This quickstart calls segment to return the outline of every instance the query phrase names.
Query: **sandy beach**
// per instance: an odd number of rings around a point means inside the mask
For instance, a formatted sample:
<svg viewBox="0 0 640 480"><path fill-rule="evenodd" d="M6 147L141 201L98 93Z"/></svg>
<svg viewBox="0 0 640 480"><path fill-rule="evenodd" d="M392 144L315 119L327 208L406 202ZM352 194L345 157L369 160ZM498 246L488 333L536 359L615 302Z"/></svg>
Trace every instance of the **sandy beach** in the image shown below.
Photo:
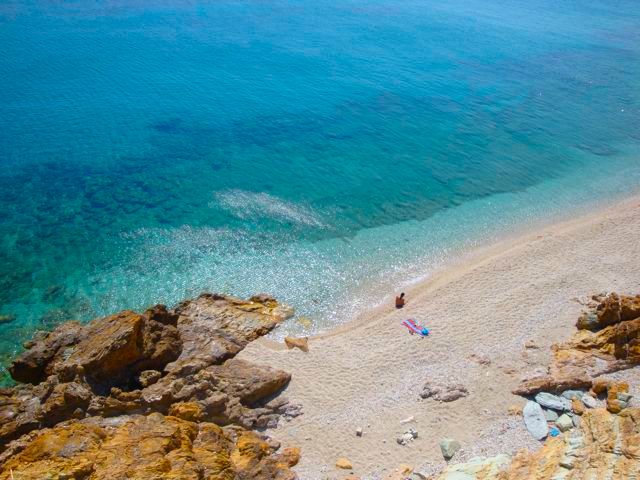
<svg viewBox="0 0 640 480"><path fill-rule="evenodd" d="M309 340L310 351L289 350L265 338L251 344L239 357L292 372L293 378L284 395L303 405L304 414L267 432L285 445L301 446L302 460L296 469L303 480L343 478L351 472L334 468L338 457L347 457L353 465L353 473L364 479L383 478L400 464L408 464L424 473L434 472L444 465L438 444L444 436L458 439L463 447L455 461L475 456L511 453L523 447L536 448L539 444L528 435L520 418L507 416L508 406L525 402L510 392L522 377L547 366L550 346L569 337L586 298L598 292L638 293L640 286L640 199L636 196L592 214L552 225L477 250L407 292L407 306L400 311L391 306L370 310L340 329ZM419 397L425 382L461 383L470 394L449 404ZM423 339L410 335L400 322L411 317L431 329L431 336ZM418 431L419 437L408 445L399 445L395 439L410 427ZM364 431L361 437L355 436L358 427ZM411 416L415 419L409 423L400 423Z"/></svg>

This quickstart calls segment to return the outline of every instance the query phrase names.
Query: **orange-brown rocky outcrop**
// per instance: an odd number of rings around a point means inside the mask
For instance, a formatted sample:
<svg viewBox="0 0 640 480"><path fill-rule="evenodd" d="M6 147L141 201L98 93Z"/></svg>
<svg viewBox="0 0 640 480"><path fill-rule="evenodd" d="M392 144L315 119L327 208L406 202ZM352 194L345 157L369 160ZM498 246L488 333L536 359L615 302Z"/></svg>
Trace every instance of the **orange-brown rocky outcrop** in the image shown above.
<svg viewBox="0 0 640 480"><path fill-rule="evenodd" d="M109 479L115 480L182 479L239 480L260 479L293 480L297 476L289 469L299 460L299 451L287 448L280 454L256 433L233 427L222 428L212 423L196 423L154 413L146 416L138 415L117 417L108 419L96 417L62 423L52 428L35 431L12 443L0 458L0 480L40 480L45 478L58 479L94 480Z"/></svg>
<svg viewBox="0 0 640 480"><path fill-rule="evenodd" d="M563 344L553 346L554 359L547 375L527 379L513 392L520 395L531 395L544 391L556 393L569 389L589 389L594 378L600 375L631 367L640 364L640 296L631 297L613 294L594 297L598 303L592 304L589 310L583 313L578 322L579 329L569 341Z"/></svg>
<svg viewBox="0 0 640 480"><path fill-rule="evenodd" d="M9 442L38 428L51 427L71 419L84 419L92 416L109 417L153 414L174 415L184 420L216 423L220 425L236 424L246 428L276 426L281 414L293 416L300 414L300 407L275 396L291 380L288 373L232 358L250 342L270 331L292 313L288 307L280 305L271 297L263 295L244 300L222 295L204 294L197 298L183 302L173 309L158 305L141 314L129 311L94 320L86 325L68 321L48 334L38 336L26 346L27 350L14 361L10 370L15 379L26 384L0 390L0 451Z"/></svg>

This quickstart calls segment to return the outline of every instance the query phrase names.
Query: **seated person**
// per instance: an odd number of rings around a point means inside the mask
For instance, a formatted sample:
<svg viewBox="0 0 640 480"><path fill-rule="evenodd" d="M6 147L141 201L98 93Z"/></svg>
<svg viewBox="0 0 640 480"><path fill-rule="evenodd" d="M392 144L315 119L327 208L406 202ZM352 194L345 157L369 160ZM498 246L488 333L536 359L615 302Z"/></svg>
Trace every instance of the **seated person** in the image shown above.
<svg viewBox="0 0 640 480"><path fill-rule="evenodd" d="M395 301L395 307L399 309L404 307L405 303L405 299L404 298L405 294L404 292L399 295L401 296L396 296Z"/></svg>

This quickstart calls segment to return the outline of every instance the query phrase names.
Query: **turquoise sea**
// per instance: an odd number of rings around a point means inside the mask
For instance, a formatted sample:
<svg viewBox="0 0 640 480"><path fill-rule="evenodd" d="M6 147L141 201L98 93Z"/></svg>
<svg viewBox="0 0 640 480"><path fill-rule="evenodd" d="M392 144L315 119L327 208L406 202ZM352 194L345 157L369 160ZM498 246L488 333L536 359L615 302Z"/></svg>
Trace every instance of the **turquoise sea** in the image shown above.
<svg viewBox="0 0 640 480"><path fill-rule="evenodd" d="M125 308L141 308L159 301L170 304L208 289L244 296L264 290L295 306L299 315L313 319L312 328L292 320L281 332L311 333L327 329L442 265L465 249L520 228L589 208L636 191L640 181L640 9L636 0L514 0L214 1L72 1L8 0L0 4L0 359L4 363L36 329L48 329L69 318L86 320Z"/></svg>

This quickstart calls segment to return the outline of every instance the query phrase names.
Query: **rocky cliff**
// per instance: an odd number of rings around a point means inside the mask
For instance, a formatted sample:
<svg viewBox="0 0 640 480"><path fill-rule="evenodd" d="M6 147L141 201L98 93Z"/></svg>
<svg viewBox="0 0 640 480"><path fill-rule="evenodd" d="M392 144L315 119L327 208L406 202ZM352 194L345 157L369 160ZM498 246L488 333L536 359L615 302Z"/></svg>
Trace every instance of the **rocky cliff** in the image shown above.
<svg viewBox="0 0 640 480"><path fill-rule="evenodd" d="M75 322L64 323L51 332L37 335L10 367L11 376L23 385L0 390L0 448L2 452L0 478L73 478L77 479L128 478L196 478L200 479L295 478L289 467L297 461L297 453L275 454L276 445L245 429L276 426L281 416L297 416L301 407L276 396L291 379L288 373L232 358L250 342L273 329L293 312L266 295L253 297L246 301L228 296L205 294L171 309L158 305L142 313L127 311L95 320L85 325Z"/></svg>

